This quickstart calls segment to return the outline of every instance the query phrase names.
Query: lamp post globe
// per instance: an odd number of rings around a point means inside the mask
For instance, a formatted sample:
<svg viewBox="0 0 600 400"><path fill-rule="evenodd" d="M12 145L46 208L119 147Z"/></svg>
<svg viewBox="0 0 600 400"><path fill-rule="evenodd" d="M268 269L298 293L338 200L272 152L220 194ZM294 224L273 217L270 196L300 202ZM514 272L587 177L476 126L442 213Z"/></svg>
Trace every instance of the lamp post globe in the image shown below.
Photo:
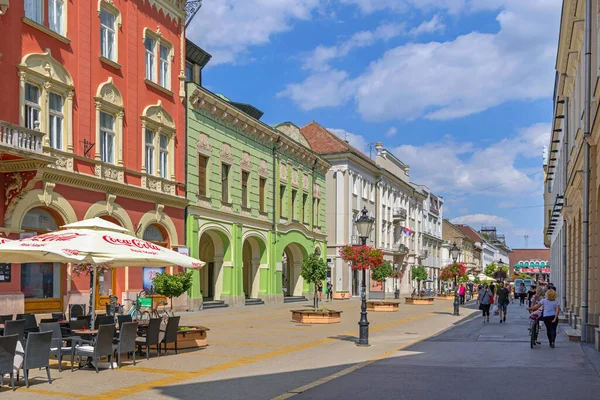
<svg viewBox="0 0 600 400"><path fill-rule="evenodd" d="M366 290L366 271L363 267L362 271L361 294L361 316L359 322L359 338L357 346L369 346L368 338L369 334L368 330L369 324L367 319ZM375 219L368 215L368 210L364 206L360 216L354 221L363 246L366 246L366 243L374 224Z"/></svg>
<svg viewBox="0 0 600 400"><path fill-rule="evenodd" d="M457 278L456 274L454 278L455 288L455 294L453 306L454 306L454 310L453 315L455 316L459 316L459 302L458 289L457 282ZM456 263L458 259L460 254L460 250L457 246L454 242L452 248L450 248L450 255L452 259L454 264Z"/></svg>

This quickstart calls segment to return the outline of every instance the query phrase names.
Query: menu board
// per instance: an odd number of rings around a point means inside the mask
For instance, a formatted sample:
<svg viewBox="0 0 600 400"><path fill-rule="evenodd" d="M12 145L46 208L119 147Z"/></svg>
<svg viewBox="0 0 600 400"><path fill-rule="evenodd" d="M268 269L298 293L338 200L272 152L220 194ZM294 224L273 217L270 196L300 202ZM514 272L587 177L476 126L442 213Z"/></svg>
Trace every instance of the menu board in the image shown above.
<svg viewBox="0 0 600 400"><path fill-rule="evenodd" d="M0 283L9 282L11 282L11 264L1 263L0 264Z"/></svg>

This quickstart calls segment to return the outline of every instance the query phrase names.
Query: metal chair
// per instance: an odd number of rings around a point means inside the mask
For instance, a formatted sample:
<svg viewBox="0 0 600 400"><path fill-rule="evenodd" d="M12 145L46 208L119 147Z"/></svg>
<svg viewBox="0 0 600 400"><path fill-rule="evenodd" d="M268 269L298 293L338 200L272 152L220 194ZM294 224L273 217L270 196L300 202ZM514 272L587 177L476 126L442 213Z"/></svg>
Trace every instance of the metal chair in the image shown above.
<svg viewBox="0 0 600 400"><path fill-rule="evenodd" d="M39 332L37 321L34 314L26 314L24 315L25 325L25 333L26 337L30 332Z"/></svg>
<svg viewBox="0 0 600 400"><path fill-rule="evenodd" d="M117 318L119 329L120 329L123 324L128 322L132 322L132 316L130 315L118 315Z"/></svg>
<svg viewBox="0 0 600 400"><path fill-rule="evenodd" d="M136 345L137 332L138 322L125 322L120 325L120 331L119 335L118 344L112 346L116 352L117 356L117 362L119 369L121 366L121 353L127 353L129 359L129 353L133 353L133 364L135 367L136 363L135 357Z"/></svg>
<svg viewBox="0 0 600 400"><path fill-rule="evenodd" d="M42 323L50 323L57 322L58 324L58 319L56 318L49 318L45 319L41 319L40 321L40 325Z"/></svg>
<svg viewBox="0 0 600 400"><path fill-rule="evenodd" d="M53 312L52 314L52 318L54 318L58 320L59 321L65 321L66 319L65 313L59 312Z"/></svg>
<svg viewBox="0 0 600 400"><path fill-rule="evenodd" d="M0 315L0 324L4 324L7 321L13 320L13 314L9 314L11 315Z"/></svg>
<svg viewBox="0 0 600 400"><path fill-rule="evenodd" d="M104 325L115 324L115 321L114 316L100 315L96 317L96 318L94 326L97 327L101 325Z"/></svg>
<svg viewBox="0 0 600 400"><path fill-rule="evenodd" d="M65 353L73 353L73 346L64 346L64 341L71 340L78 340L78 337L64 337L63 338L59 322L51 322L49 323L40 323L39 328L41 332L52 331L52 343L50 351L50 354L56 356L59 363L58 370L62 373L62 359Z"/></svg>
<svg viewBox="0 0 600 400"><path fill-rule="evenodd" d="M14 379L14 361L18 339L18 334L13 335L0 337L0 387L4 384L3 380L4 374L9 374L10 378L11 386L13 391L15 390Z"/></svg>
<svg viewBox="0 0 600 400"><path fill-rule="evenodd" d="M177 316L169 318L164 332L165 334L161 342L163 345L164 343L165 354L168 354L167 345L169 343L174 343L175 351L176 355L178 351L177 346L178 327L179 327L180 316Z"/></svg>
<svg viewBox="0 0 600 400"><path fill-rule="evenodd" d="M162 318L150 318L148 326L146 336L142 337L137 337L135 341L139 349L145 347L146 351L146 358L149 359L149 352L150 346L156 346L157 350L157 356L160 357L160 344L162 339L161 336L161 326Z"/></svg>
<svg viewBox="0 0 600 400"><path fill-rule="evenodd" d="M114 369L112 361L113 357L113 338L115 330L115 325L100 325L98 329L98 333L96 341L94 344L86 344L76 345L72 353L71 362L71 370L73 371L74 357L76 354L81 362L81 356L92 358L92 362L94 365L96 371L98 374L98 363L101 357L107 356L112 369Z"/></svg>
<svg viewBox="0 0 600 400"><path fill-rule="evenodd" d="M16 319L18 320L5 321L4 336L9 336L14 334L18 334L18 340L23 343L25 339L25 320L21 319L22 320Z"/></svg>
<svg viewBox="0 0 600 400"><path fill-rule="evenodd" d="M52 339L52 332L49 331L45 332L32 332L28 334L25 350L23 368L26 387L29 388L29 383L28 378L30 369L40 368L45 368L47 373L49 383L51 384L52 382L50 374L49 361Z"/></svg>

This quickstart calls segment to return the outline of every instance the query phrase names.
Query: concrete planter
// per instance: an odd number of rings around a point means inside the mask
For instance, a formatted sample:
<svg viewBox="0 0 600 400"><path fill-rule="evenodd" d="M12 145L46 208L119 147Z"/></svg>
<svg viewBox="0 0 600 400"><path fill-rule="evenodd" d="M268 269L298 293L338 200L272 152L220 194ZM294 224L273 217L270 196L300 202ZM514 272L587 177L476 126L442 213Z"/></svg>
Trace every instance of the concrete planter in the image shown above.
<svg viewBox="0 0 600 400"><path fill-rule="evenodd" d="M346 300L350 298L351 297L349 292L334 292L332 296L333 299L336 300Z"/></svg>
<svg viewBox="0 0 600 400"><path fill-rule="evenodd" d="M454 295L438 295L437 298L441 300L454 300Z"/></svg>
<svg viewBox="0 0 600 400"><path fill-rule="evenodd" d="M202 326L189 326L190 329L182 331L183 330L178 331L178 336L177 340L178 344L178 349L182 349L203 347L207 346L207 332L210 329ZM174 349L174 343L167 344L167 349Z"/></svg>
<svg viewBox="0 0 600 400"><path fill-rule="evenodd" d="M341 311L329 310L316 311L314 310L291 310L292 314L292 320L295 322L305 324L330 324L337 323L341 322Z"/></svg>
<svg viewBox="0 0 600 400"><path fill-rule="evenodd" d="M434 303L434 298L432 297L405 297L405 303L407 304L420 305L433 305Z"/></svg>
<svg viewBox="0 0 600 400"><path fill-rule="evenodd" d="M399 310L399 302L393 301L367 301L367 311L382 312L395 312Z"/></svg>

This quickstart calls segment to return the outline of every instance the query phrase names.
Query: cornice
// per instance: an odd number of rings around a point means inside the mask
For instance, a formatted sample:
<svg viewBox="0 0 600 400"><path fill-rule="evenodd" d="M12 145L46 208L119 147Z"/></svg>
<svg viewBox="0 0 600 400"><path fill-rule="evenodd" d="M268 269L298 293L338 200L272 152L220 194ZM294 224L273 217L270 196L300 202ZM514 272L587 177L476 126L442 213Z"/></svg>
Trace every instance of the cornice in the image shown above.
<svg viewBox="0 0 600 400"><path fill-rule="evenodd" d="M209 219L220 222L225 222L231 224L236 224L243 220L244 226L269 231L272 227L272 219L265 217L264 219L258 218L250 217L211 208L190 204L188 207L188 214L198 219Z"/></svg>
<svg viewBox="0 0 600 400"><path fill-rule="evenodd" d="M24 160L5 160L0 163L0 172L6 173L7 172L15 172L28 171L40 169L44 168L55 159L49 157L50 160L48 162L40 160L30 160L32 159Z"/></svg>
<svg viewBox="0 0 600 400"><path fill-rule="evenodd" d="M148 2L151 6L155 7L157 11L161 11L173 22L177 22L184 23L186 12L186 6L187 0L143 0L143 4L144 3Z"/></svg>
<svg viewBox="0 0 600 400"><path fill-rule="evenodd" d="M209 118L216 120L261 144L268 147L272 147L276 146L279 153L289 158L295 159L299 163L310 167L314 166L316 161L317 171L324 174L328 171L330 164L311 150L289 138L275 129L251 117L203 88L196 86L193 92L189 97L189 101L193 109Z"/></svg>

